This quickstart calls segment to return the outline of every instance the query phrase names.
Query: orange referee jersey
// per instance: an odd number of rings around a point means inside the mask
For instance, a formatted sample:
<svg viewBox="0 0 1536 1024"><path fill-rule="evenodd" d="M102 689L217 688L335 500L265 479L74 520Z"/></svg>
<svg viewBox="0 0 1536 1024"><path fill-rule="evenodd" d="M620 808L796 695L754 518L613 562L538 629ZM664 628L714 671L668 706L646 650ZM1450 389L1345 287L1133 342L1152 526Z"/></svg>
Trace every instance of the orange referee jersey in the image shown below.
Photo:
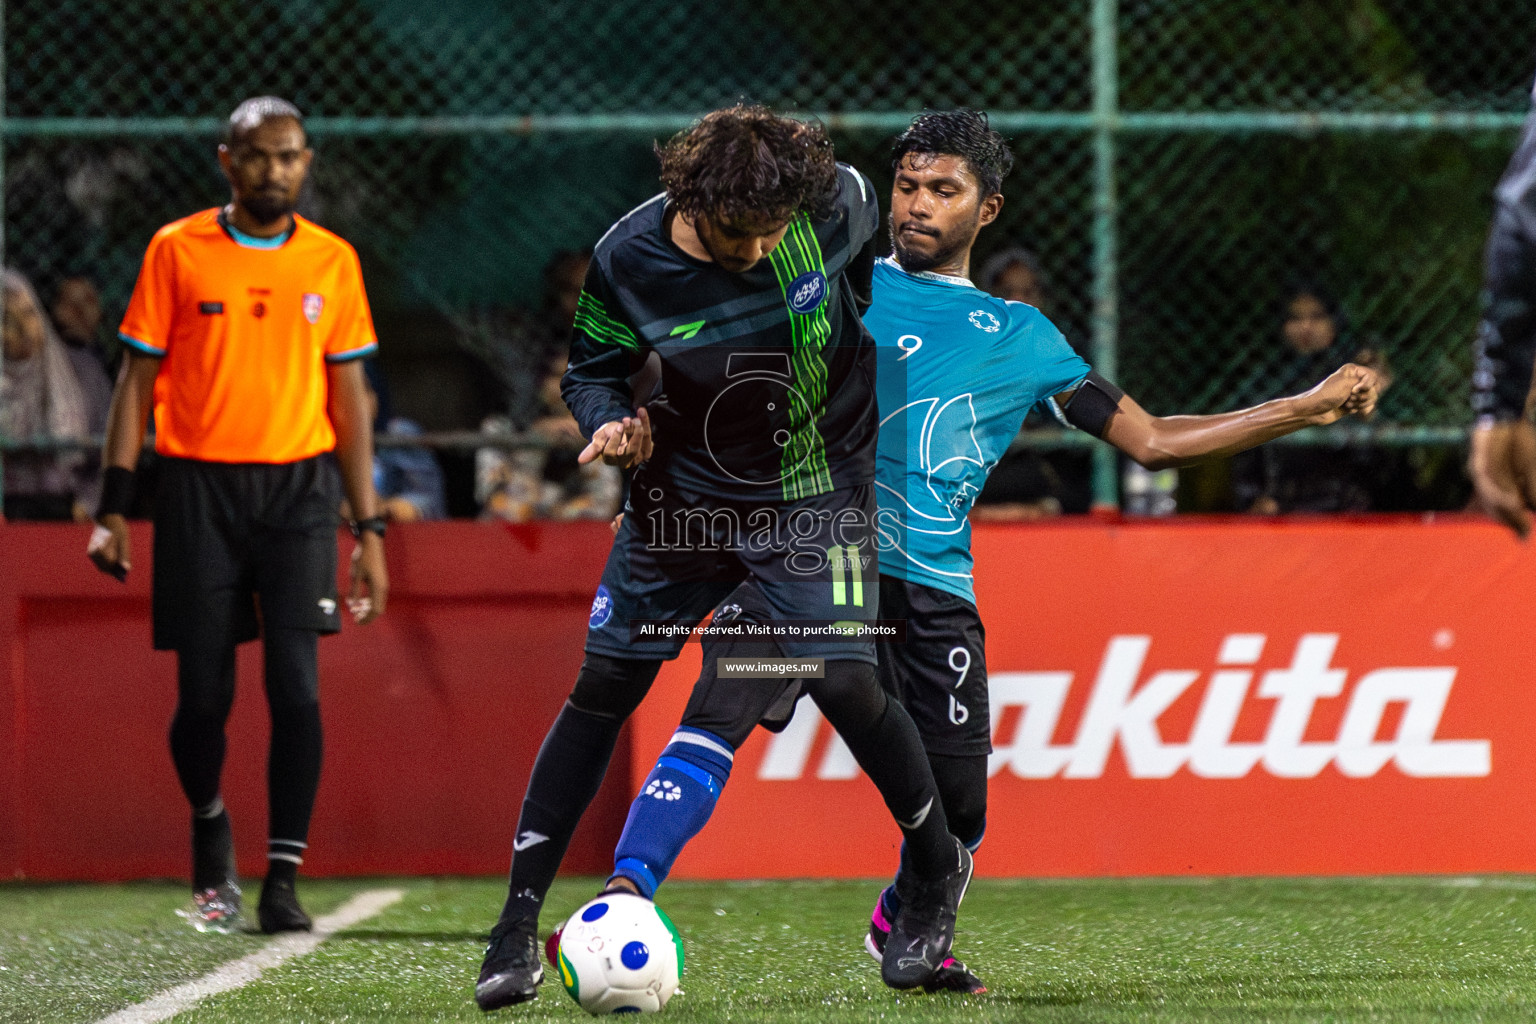
<svg viewBox="0 0 1536 1024"><path fill-rule="evenodd" d="M151 240L119 334L135 352L163 359L154 388L156 451L167 455L219 462L286 463L334 449L336 435L327 414L328 377L325 365L374 354L377 343L355 250L342 238L295 214L293 231L284 239L255 239L231 229L217 208L165 225Z"/></svg>

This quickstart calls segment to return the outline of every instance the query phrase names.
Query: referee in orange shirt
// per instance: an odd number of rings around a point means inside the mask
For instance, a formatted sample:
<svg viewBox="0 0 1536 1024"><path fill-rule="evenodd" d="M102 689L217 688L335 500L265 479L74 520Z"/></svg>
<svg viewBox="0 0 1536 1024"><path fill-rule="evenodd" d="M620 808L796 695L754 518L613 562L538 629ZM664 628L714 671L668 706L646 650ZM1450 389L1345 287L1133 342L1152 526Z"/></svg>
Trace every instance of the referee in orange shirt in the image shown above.
<svg viewBox="0 0 1536 1024"><path fill-rule="evenodd" d="M311 923L295 896L321 764L317 637L340 629L336 575L338 510L343 491L355 516L349 609L357 623L369 623L384 612L388 586L372 471L371 422L361 360L378 349L356 253L347 242L293 212L312 157L297 108L282 99L262 97L244 101L231 116L218 157L232 190L232 203L165 225L150 242L120 333L128 357L116 386L104 450L105 486L88 554L99 568L122 579L131 565L125 517L151 405L162 466L154 518L153 647L178 654L178 704L170 731L171 757L192 810L193 907L186 914L199 930L231 930L241 913L231 830L220 792L226 722L234 697L236 645L262 636L270 716L268 870L257 911L262 932L309 930Z"/></svg>

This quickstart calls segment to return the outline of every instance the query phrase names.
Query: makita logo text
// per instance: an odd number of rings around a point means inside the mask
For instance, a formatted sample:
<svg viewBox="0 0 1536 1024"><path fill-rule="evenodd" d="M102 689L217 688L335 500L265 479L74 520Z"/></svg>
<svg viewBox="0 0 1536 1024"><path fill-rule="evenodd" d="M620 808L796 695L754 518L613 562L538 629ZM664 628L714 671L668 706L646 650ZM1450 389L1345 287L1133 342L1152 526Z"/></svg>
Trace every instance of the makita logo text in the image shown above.
<svg viewBox="0 0 1536 1024"><path fill-rule="evenodd" d="M1257 770L1279 778L1312 778L1331 764L1345 777L1370 778L1390 764L1404 775L1423 778L1482 777L1491 774L1491 743L1487 741L1436 738L1457 671L1455 667L1385 667L1363 673L1353 682L1336 735L1330 740L1306 738L1319 701L1344 696L1350 671L1332 664L1339 634L1305 634L1297 642L1288 667L1256 671L1268 638L1262 634L1232 634L1223 639L1214 671L1183 670L1143 671L1153 639L1135 635L1110 638L1070 744L1054 742L1074 681L1073 672L996 672L989 681L994 750L988 768L993 776L1005 770L1024 779L1100 778L1116 745L1132 778L1169 778L1181 769L1203 778L1238 780ZM803 778L823 720L809 701L802 701L789 727L772 739L757 776L768 781ZM1205 676L1204 692L1185 742L1165 742L1158 719ZM847 747L835 735L814 771L816 779L853 779L859 771ZM1263 707L1250 698L1273 701L1261 740L1242 742L1233 738L1246 705L1252 715Z"/></svg>

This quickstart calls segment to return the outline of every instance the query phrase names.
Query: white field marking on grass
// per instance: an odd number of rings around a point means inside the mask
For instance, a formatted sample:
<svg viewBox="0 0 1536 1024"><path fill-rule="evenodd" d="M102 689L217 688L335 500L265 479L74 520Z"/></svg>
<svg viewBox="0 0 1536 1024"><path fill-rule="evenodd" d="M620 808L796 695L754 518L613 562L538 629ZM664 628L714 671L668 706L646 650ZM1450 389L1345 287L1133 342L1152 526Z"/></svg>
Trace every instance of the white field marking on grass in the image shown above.
<svg viewBox="0 0 1536 1024"><path fill-rule="evenodd" d="M313 932L283 933L261 949L224 965L206 975L175 987L102 1019L98 1024L157 1024L185 1011L210 996L241 988L257 980L263 972L288 960L310 953L321 943L338 931L355 925L379 913L402 898L405 891L398 889L378 889L359 893L332 913L315 920Z"/></svg>

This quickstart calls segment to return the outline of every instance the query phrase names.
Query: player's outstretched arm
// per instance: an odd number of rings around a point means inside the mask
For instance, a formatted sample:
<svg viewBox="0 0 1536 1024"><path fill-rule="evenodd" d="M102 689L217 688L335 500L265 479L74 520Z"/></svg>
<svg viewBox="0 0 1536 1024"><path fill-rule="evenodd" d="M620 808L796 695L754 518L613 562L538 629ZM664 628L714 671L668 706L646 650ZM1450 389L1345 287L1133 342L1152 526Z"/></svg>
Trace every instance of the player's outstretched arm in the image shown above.
<svg viewBox="0 0 1536 1024"><path fill-rule="evenodd" d="M1133 459L1149 469L1178 467L1204 458L1231 455L1304 428L1330 424L1347 415L1369 416L1374 410L1379 393L1379 378L1374 370L1349 363L1314 388L1302 394L1270 401L1247 409L1212 415L1151 416L1128 395L1122 395L1101 436Z"/></svg>
<svg viewBox="0 0 1536 1024"><path fill-rule="evenodd" d="M329 392L327 412L337 435L335 454L341 473L344 492L355 522L379 517L379 504L373 484L373 441L369 399L361 360L353 359L344 362L327 364ZM361 530L351 560L351 586L347 603L355 621L360 624L370 623L384 613L389 589L382 537L369 530Z"/></svg>
<svg viewBox="0 0 1536 1024"><path fill-rule="evenodd" d="M1528 420L1481 423L1472 431L1468 469L1479 502L1488 514L1511 529L1523 540L1530 534L1532 523L1531 509L1536 509L1536 429Z"/></svg>
<svg viewBox="0 0 1536 1024"><path fill-rule="evenodd" d="M128 350L114 390L101 461L110 486L104 489L102 507L97 516L98 525L88 544L87 555L99 570L123 580L131 567L130 541L125 516L111 506L127 506L131 493L116 494L120 488L131 492L131 481L143 443L153 402L153 389L161 364L161 359Z"/></svg>

